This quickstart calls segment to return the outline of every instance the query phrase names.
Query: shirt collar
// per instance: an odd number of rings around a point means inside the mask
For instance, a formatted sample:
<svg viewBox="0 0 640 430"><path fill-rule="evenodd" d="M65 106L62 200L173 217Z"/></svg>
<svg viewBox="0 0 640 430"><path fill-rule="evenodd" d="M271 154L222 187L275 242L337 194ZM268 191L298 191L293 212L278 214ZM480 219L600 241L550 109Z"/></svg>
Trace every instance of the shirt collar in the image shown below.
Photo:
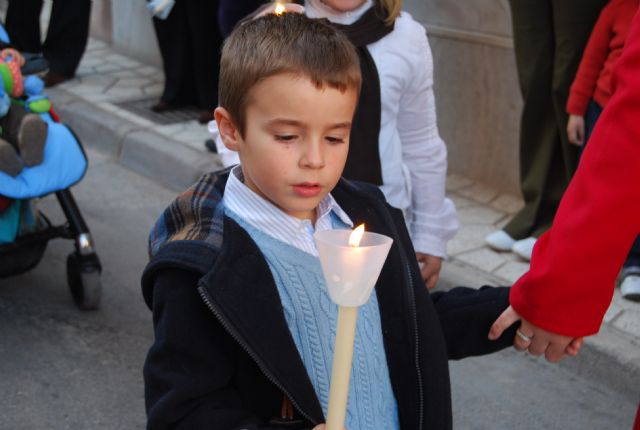
<svg viewBox="0 0 640 430"><path fill-rule="evenodd" d="M359 7L351 11L345 12L337 11L324 3L320 0L305 0L305 14L311 18L326 18L330 21L338 24L349 25L358 20L373 4L373 0L367 0Z"/></svg>
<svg viewBox="0 0 640 430"><path fill-rule="evenodd" d="M283 231L282 235L275 234L280 239L301 230L313 233L315 229L309 220L301 220L287 214L267 200L257 194L245 185L241 166L236 166L231 171L225 187L225 191L223 197L224 205L237 214L254 227L270 234L275 230ZM353 222L329 192L319 204L316 210L317 215L316 228L322 225L326 226L332 212L346 225L353 227Z"/></svg>

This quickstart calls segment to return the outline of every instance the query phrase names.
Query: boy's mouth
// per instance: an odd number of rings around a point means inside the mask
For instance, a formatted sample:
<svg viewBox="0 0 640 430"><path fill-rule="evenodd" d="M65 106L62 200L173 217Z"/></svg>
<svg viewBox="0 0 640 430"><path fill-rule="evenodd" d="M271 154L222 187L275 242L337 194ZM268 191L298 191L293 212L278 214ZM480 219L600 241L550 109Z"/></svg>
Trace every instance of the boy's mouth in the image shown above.
<svg viewBox="0 0 640 430"><path fill-rule="evenodd" d="M313 197L317 195L322 191L322 186L318 183L305 182L293 185L293 189L296 194L302 197Z"/></svg>

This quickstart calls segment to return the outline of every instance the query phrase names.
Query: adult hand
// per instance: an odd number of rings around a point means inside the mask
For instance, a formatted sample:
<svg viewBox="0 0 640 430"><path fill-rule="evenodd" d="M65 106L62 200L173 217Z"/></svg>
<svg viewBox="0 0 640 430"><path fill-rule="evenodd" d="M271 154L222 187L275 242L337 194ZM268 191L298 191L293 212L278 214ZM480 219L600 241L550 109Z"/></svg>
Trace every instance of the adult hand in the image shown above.
<svg viewBox="0 0 640 430"><path fill-rule="evenodd" d="M583 117L578 115L569 115L567 127L568 138L571 143L578 146L584 146L585 130L585 122Z"/></svg>
<svg viewBox="0 0 640 430"><path fill-rule="evenodd" d="M439 275L441 268L442 262L442 258L434 256L417 252L416 253L417 262L422 263L421 271L421 275L426 287L429 289L431 289L435 287L439 279Z"/></svg>
<svg viewBox="0 0 640 430"><path fill-rule="evenodd" d="M574 338L552 333L538 327L522 318L510 305L494 323L491 328L489 334L489 339L494 340L500 337L505 330L517 321L521 321L521 325L514 339L514 347L521 351L526 351L535 356L539 356L544 354L546 359L550 362L558 362L566 355L576 357L584 341L584 337Z"/></svg>

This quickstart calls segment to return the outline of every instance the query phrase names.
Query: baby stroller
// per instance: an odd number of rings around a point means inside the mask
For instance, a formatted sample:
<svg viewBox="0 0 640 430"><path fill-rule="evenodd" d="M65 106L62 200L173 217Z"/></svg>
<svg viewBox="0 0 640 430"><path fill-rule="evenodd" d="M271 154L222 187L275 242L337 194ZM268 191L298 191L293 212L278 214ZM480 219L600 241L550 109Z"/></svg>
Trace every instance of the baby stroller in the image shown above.
<svg viewBox="0 0 640 430"><path fill-rule="evenodd" d="M0 279L20 274L34 268L41 260L49 239L60 238L75 240L75 249L67 258L67 281L75 304L82 310L92 310L98 307L101 295L101 265L95 251L89 230L69 189L82 179L86 171L88 162L80 141L70 128L60 123L55 113L52 109L39 115L48 124L43 163L30 167L25 167L15 178L0 170L0 226L5 226L0 237ZM32 210L31 200L52 194L56 196L67 221L64 225L54 226L42 212ZM43 59L26 54L27 63L22 68L23 74L42 71ZM8 44L8 36L0 24L0 39Z"/></svg>

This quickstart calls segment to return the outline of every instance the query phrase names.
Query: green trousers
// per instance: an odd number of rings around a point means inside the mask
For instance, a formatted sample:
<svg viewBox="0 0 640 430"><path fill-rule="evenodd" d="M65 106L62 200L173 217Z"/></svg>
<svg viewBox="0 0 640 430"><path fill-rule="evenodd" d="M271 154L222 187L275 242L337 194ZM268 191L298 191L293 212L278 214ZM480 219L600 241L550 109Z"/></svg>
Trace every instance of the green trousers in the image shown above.
<svg viewBox="0 0 640 430"><path fill-rule="evenodd" d="M578 158L577 147L569 143L566 131L568 116L565 108L570 86L575 76L585 45L600 12L608 0L510 0L515 53L519 81L524 103L521 119L519 148L520 154L520 185L526 206L503 228L509 235L518 240L531 236L538 237L551 226L560 200L577 166Z"/></svg>

